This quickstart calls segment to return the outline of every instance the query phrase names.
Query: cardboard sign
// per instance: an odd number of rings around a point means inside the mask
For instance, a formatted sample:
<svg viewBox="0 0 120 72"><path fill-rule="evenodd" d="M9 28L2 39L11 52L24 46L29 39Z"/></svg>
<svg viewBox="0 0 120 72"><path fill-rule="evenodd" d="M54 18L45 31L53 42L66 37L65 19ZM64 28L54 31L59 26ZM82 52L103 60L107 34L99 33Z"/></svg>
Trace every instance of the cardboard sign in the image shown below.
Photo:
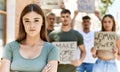
<svg viewBox="0 0 120 72"><path fill-rule="evenodd" d="M95 41L94 39L94 45L97 49L98 50L112 50L115 46L116 37L116 33L114 32L96 32L95 35L95 39L94 37Z"/></svg>
<svg viewBox="0 0 120 72"><path fill-rule="evenodd" d="M53 44L55 44L59 49L59 60L61 64L71 64L71 61L77 59L76 53L77 49L77 42L53 42Z"/></svg>
<svg viewBox="0 0 120 72"><path fill-rule="evenodd" d="M44 9L59 9L60 7L60 5L61 1L59 0L39 0L41 8Z"/></svg>
<svg viewBox="0 0 120 72"><path fill-rule="evenodd" d="M77 3L78 9L79 11L84 12L90 13L94 13L95 9L95 0L80 0L76 1L79 3Z"/></svg>

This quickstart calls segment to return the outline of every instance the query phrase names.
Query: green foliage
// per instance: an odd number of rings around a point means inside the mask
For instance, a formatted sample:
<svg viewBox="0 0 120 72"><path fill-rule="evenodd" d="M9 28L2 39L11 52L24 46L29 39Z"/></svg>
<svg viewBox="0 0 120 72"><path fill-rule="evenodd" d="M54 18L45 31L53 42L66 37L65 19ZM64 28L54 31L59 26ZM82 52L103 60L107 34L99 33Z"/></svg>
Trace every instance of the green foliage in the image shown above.
<svg viewBox="0 0 120 72"><path fill-rule="evenodd" d="M102 3L106 4L107 0L101 0ZM109 0L109 4L112 4L114 0Z"/></svg>
<svg viewBox="0 0 120 72"><path fill-rule="evenodd" d="M107 6L107 0L102 0L101 0L102 6L100 8L102 17L103 16L104 16L106 12ZM108 0L109 1L108 6L112 5L112 3L116 0Z"/></svg>

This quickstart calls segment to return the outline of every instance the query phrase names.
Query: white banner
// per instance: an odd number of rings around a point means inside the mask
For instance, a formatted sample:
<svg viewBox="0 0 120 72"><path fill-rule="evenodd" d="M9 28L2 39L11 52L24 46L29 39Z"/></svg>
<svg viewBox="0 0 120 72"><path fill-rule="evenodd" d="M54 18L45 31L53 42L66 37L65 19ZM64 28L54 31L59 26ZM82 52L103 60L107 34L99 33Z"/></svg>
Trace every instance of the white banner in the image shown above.
<svg viewBox="0 0 120 72"><path fill-rule="evenodd" d="M71 64L71 61L77 59L76 53L77 49L77 42L53 42L53 44L55 44L59 49L59 60L61 64Z"/></svg>
<svg viewBox="0 0 120 72"><path fill-rule="evenodd" d="M39 0L41 8L44 9L59 9L60 7L61 0Z"/></svg>
<svg viewBox="0 0 120 72"><path fill-rule="evenodd" d="M95 35L94 45L97 49L98 50L111 50L115 47L116 41L116 33L114 32L96 32Z"/></svg>
<svg viewBox="0 0 120 72"><path fill-rule="evenodd" d="M78 5L78 10L81 12L93 13L95 10L95 0L78 0L78 2L77 0L78 4L77 7Z"/></svg>

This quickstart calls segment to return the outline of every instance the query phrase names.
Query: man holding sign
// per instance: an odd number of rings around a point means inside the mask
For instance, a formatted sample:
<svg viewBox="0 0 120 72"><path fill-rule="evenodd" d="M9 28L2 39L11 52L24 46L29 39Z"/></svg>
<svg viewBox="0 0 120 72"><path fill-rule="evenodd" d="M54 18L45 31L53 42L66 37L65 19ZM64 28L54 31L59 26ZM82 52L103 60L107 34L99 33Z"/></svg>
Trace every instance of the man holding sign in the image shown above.
<svg viewBox="0 0 120 72"><path fill-rule="evenodd" d="M49 38L51 42L73 42L73 41L77 42L77 47L79 47L79 49L81 52L81 54L80 59L76 59L71 61L71 64L62 64L60 63L58 67L58 72L76 72L76 66L77 66L81 65L85 57L86 53L83 42L83 38L81 34L78 34L80 33L72 29L71 25L71 21L72 21L70 16L71 14L71 12L69 10L65 9L64 8L61 12L61 16L60 17L62 25L61 29L56 31L54 31L49 34ZM68 46L65 45L63 45L64 48L68 48L66 47L69 46L71 44L66 45ZM66 54L66 52L63 53ZM72 46L69 47L71 48Z"/></svg>
<svg viewBox="0 0 120 72"><path fill-rule="evenodd" d="M69 42L53 42L53 44L55 44L59 49L59 62L62 64L71 64L71 61L77 59L76 54L77 47L77 43L75 41L71 42L73 41Z"/></svg>

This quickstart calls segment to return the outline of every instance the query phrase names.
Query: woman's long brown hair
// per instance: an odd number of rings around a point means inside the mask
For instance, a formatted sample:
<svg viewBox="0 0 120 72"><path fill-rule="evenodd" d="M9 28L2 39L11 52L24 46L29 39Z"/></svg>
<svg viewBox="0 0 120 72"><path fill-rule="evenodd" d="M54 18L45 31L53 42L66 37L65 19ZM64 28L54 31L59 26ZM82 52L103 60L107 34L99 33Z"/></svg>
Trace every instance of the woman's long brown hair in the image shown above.
<svg viewBox="0 0 120 72"><path fill-rule="evenodd" d="M108 17L112 19L113 20L113 24L112 31L116 31L116 26L114 18L111 14L106 14L103 18L101 22L102 23L102 27L101 31L106 31L103 25L103 22L106 17Z"/></svg>
<svg viewBox="0 0 120 72"><path fill-rule="evenodd" d="M28 13L33 11L36 12L36 13L41 15L43 20L43 23L41 24L43 24L41 28L40 34L40 38L45 41L48 41L46 28L45 17L43 12L41 8L39 8L41 7L36 4L30 4L26 6L23 10L20 17L19 28L18 39L17 37L16 41L21 43L22 40L23 42L26 38L26 34L25 29L23 23L23 19L22 21L23 17L24 16Z"/></svg>

